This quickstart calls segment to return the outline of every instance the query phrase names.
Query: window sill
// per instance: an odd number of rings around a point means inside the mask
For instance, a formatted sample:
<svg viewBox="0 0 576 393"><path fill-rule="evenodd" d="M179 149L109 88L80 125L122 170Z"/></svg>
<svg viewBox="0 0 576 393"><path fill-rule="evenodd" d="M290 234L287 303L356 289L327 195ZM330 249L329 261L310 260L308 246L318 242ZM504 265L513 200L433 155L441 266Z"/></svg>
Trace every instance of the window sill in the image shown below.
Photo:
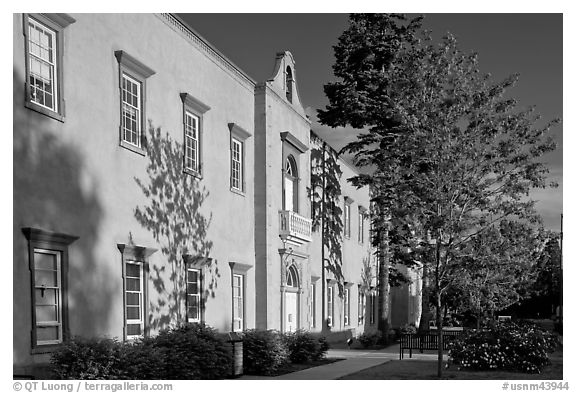
<svg viewBox="0 0 576 393"><path fill-rule="evenodd" d="M64 116L58 113L29 101L25 101L25 107L36 112L61 122L63 123L65 119Z"/></svg>
<svg viewBox="0 0 576 393"><path fill-rule="evenodd" d="M183 170L183 174L184 173L191 176L196 178L199 180L203 179L202 178L202 176L200 172L196 171L193 170L188 168L184 168Z"/></svg>
<svg viewBox="0 0 576 393"><path fill-rule="evenodd" d="M244 197L246 196L245 192L231 187L230 190L233 193L241 196Z"/></svg>
<svg viewBox="0 0 576 393"><path fill-rule="evenodd" d="M63 344L51 344L47 345L43 345L31 348L31 354L49 354L61 348Z"/></svg>
<svg viewBox="0 0 576 393"><path fill-rule="evenodd" d="M120 146L126 149L138 154L142 156L146 156L146 154L145 150L140 147L138 147L127 142L123 140L120 141Z"/></svg>

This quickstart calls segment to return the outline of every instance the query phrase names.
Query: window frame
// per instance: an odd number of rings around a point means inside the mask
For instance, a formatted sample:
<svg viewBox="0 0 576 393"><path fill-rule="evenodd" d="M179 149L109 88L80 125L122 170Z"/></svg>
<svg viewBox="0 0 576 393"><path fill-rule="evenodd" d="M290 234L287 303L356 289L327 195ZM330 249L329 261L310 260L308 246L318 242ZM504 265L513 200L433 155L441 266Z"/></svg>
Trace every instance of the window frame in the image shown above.
<svg viewBox="0 0 576 393"><path fill-rule="evenodd" d="M343 216L344 214L344 237L348 239L350 239L351 235L351 227L350 223L351 219L351 201L350 203L346 197L345 199Z"/></svg>
<svg viewBox="0 0 576 393"><path fill-rule="evenodd" d="M156 72L129 54L122 50L117 50L114 53L118 63L119 97L120 120L119 127L119 146L143 156L146 156L146 119L147 83L148 78L155 74ZM138 132L139 144L137 145L124 139L124 94L123 83L125 76L139 83L139 91L140 117L136 123L139 128Z"/></svg>
<svg viewBox="0 0 576 393"><path fill-rule="evenodd" d="M234 332L243 331L245 328L245 305L244 298L245 300L244 291L245 286L244 283L244 274L236 273L232 273L232 302L233 312L232 331ZM236 277L240 279L240 285L237 287L235 285L235 281ZM239 287L239 296L235 296L234 289ZM237 307L235 300L239 298L240 303L240 307ZM242 311L242 315L238 316L236 312L234 312L238 310ZM237 328L237 322L239 322L239 326Z"/></svg>
<svg viewBox="0 0 576 393"><path fill-rule="evenodd" d="M327 296L326 305L327 315L326 317L327 321L327 325L329 328L333 327L334 321L334 289L333 285L328 284L327 289Z"/></svg>
<svg viewBox="0 0 576 393"><path fill-rule="evenodd" d="M247 279L248 271L254 266L237 262L229 262L229 266L231 271L230 279L230 283L231 309L231 331L234 332L242 331L246 329L246 295ZM236 318L234 311L235 306L234 299L234 276L241 276L241 287L242 309L242 318ZM236 329L235 324L236 319L241 320L241 329Z"/></svg>
<svg viewBox="0 0 576 393"><path fill-rule="evenodd" d="M180 96L183 106L182 118L183 124L183 154L182 158L183 172L200 179L204 176L203 155L204 148L203 150L205 131L205 115L210 109L210 107L188 93L182 92ZM187 139L186 135L187 119L187 115L191 115L197 118L197 161L197 168L192 168L187 166Z"/></svg>
<svg viewBox="0 0 576 393"><path fill-rule="evenodd" d="M51 352L59 348L70 336L68 310L68 267L69 263L68 248L79 237L58 233L52 232L36 228L27 227L22 229L22 231L28 241L28 260L30 275L31 305L31 354L47 353ZM58 312L60 319L60 327L59 331L61 335L59 341L50 343L38 343L37 334L38 325L36 314L36 260L35 258L36 250L48 251L60 255L59 283L60 293L60 306Z"/></svg>
<svg viewBox="0 0 576 393"><path fill-rule="evenodd" d="M133 245L118 243L117 247L121 254L121 270L123 286L122 288L123 320L123 336L124 342L143 337L147 337L149 333L148 318L148 290L149 262L150 256L156 252L156 249ZM126 310L127 304L127 288L126 281L127 277L126 268L128 263L133 264L141 265L140 273L141 301L141 318L139 321L141 324L141 335L128 335L128 327L129 321Z"/></svg>
<svg viewBox="0 0 576 393"><path fill-rule="evenodd" d="M310 295L309 311L311 319L310 320L310 327L315 329L316 325L316 284L315 282L311 282L309 289L310 290L309 297Z"/></svg>
<svg viewBox="0 0 576 393"><path fill-rule="evenodd" d="M362 290L360 286L358 288L358 325L363 325L365 321L366 296L365 292Z"/></svg>
<svg viewBox="0 0 576 393"><path fill-rule="evenodd" d="M350 293L349 288L344 288L343 306L344 310L343 314L344 322L344 326L350 326Z"/></svg>
<svg viewBox="0 0 576 393"><path fill-rule="evenodd" d="M145 335L145 317L147 310L146 304L147 294L145 282L145 261L126 259L124 262L124 275L123 279L124 293L124 309L125 321L124 323L125 331L124 335L126 340L132 340L144 337ZM139 300L138 309L140 318L136 319L132 319L128 318L127 311L129 307L134 308L134 306L127 303L127 294L139 294ZM140 284L138 290L128 290L127 280L138 278ZM128 325L140 325L140 330L142 333L138 335L132 335L128 334ZM128 276L127 271L128 265L138 266L138 277L132 276Z"/></svg>
<svg viewBox="0 0 576 393"><path fill-rule="evenodd" d="M198 323L203 322L203 312L202 314L203 304L202 296L203 290L203 274L202 269L190 265L186 265L186 321L189 323ZM192 283L188 278L188 274L191 272L195 272L197 275L197 279L196 283L197 287L197 293L192 295L188 289L188 285ZM190 307L189 298L191 296L197 297L197 305L198 309L197 314L198 318L191 318L189 311Z"/></svg>
<svg viewBox="0 0 576 393"><path fill-rule="evenodd" d="M25 107L59 121L64 123L65 117L65 111L64 88L63 78L64 60L64 30L71 24L77 21L67 14L31 13L25 13L23 16L23 23L25 70L25 94L24 99ZM53 64L54 62L53 80L54 90L53 99L55 108L53 109L36 102L32 101L30 78L31 74L30 65L30 40L29 31L31 18L36 23L46 29L51 31L54 36L54 48L55 54Z"/></svg>
<svg viewBox="0 0 576 393"><path fill-rule="evenodd" d="M370 323L371 325L375 324L376 316L376 294L374 293L370 293Z"/></svg>
<svg viewBox="0 0 576 393"><path fill-rule="evenodd" d="M358 211L358 221L359 219L358 226L358 241L360 244L364 244L365 240L365 234L364 236L365 228L365 222L364 224L365 218L365 212L363 208L359 206Z"/></svg>
<svg viewBox="0 0 576 393"><path fill-rule="evenodd" d="M240 195L245 195L246 191L246 156L247 140L251 137L251 133L247 131L236 123L227 123L230 131L230 191ZM240 157L240 172L239 187L234 187L234 181L233 177L234 169L234 158L233 160L234 152L234 144L235 142L239 144L241 148Z"/></svg>

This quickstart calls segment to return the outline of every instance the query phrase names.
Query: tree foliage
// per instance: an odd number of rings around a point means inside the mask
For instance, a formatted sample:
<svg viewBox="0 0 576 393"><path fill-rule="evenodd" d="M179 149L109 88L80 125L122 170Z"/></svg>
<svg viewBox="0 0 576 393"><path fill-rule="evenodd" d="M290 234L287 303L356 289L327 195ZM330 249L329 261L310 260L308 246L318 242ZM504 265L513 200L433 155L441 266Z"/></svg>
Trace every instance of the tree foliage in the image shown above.
<svg viewBox="0 0 576 393"><path fill-rule="evenodd" d="M528 198L530 189L549 186L546 176L548 170L539 158L555 148L555 142L546 134L558 121L538 126L539 119L533 108L523 109L506 93L519 79L515 74L499 82L479 71L477 54L461 52L454 36L448 35L435 44L428 33L422 30L422 17L408 19L401 15L358 14L350 16L350 24L334 48L336 60L333 69L337 80L324 87L330 104L318 113L321 123L334 127L349 125L364 129L357 139L342 150L355 154L356 165L370 167L372 172L351 178L352 183L358 187L370 186L379 215L372 219L378 237L387 234L390 216L404 221L414 229L414 238L419 240L418 254L426 257L422 262L427 263L437 300L437 321L441 329L440 309L443 294L465 271L473 274L479 267L466 258L482 238L496 234L501 221L515 222L526 227L540 223L533 201Z"/></svg>

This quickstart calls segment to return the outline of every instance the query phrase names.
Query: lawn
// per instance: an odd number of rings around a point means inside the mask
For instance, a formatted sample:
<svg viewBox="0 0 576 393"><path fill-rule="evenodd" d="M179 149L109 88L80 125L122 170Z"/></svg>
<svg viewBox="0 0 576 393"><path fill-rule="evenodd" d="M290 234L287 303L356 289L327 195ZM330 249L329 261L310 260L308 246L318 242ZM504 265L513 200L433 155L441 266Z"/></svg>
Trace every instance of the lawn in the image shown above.
<svg viewBox="0 0 576 393"><path fill-rule="evenodd" d="M403 360L393 360L387 363L374 367L340 378L344 380L406 380L437 379L437 361L410 359ZM442 379L463 380L552 380L559 381L563 379L563 372L562 351L556 351L550 358L552 363L545 368L541 374L530 374L499 371L460 371L454 366L443 370L443 375Z"/></svg>

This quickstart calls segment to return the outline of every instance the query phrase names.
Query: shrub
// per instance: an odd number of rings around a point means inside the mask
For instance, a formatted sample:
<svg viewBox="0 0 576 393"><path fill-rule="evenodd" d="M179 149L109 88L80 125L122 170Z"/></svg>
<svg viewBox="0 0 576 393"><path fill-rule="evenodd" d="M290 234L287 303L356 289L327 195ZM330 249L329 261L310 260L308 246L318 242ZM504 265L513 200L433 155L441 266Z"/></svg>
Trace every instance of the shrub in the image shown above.
<svg viewBox="0 0 576 393"><path fill-rule="evenodd" d="M358 336L358 340L364 348L366 348L374 346L381 342L382 339L382 335L380 331L374 331L372 332L365 332Z"/></svg>
<svg viewBox="0 0 576 393"><path fill-rule="evenodd" d="M301 330L297 330L296 332L283 334L283 338L289 353L289 358L292 363L305 363L312 360L318 360L323 358L329 347L325 337L316 337L311 333Z"/></svg>
<svg viewBox="0 0 576 393"><path fill-rule="evenodd" d="M450 360L461 368L477 370L491 370L495 369L528 373L540 373L543 366L549 363L547 353L551 352L556 348L558 343L556 337L552 334L539 328L535 324L521 323L508 323L498 324L488 331L473 331L455 339L449 346L449 352Z"/></svg>
<svg viewBox="0 0 576 393"><path fill-rule="evenodd" d="M288 361L289 353L285 341L279 332L272 330L246 330L243 335L243 366L245 374L260 375L269 375L274 373L280 366Z"/></svg>
<svg viewBox="0 0 576 393"><path fill-rule="evenodd" d="M232 357L225 338L209 327L203 324L191 324L162 331L157 337L123 343L115 339L89 339L75 338L66 343L51 356L52 372L61 379L107 379L111 380L120 379L215 379L227 377L230 373L232 364Z"/></svg>
<svg viewBox="0 0 576 393"><path fill-rule="evenodd" d="M413 324L405 324L399 328L401 334L415 334L417 333L417 329L415 325Z"/></svg>
<svg viewBox="0 0 576 393"><path fill-rule="evenodd" d="M120 357L120 351L121 344L115 339L90 339L74 338L63 344L59 350L53 353L51 358L52 372L58 377L62 379L89 379L93 380L110 379L114 379L120 371L118 368Z"/></svg>
<svg viewBox="0 0 576 393"><path fill-rule="evenodd" d="M229 350L226 340L223 335L219 335L216 330L202 323L193 323L161 331L158 336L151 340L154 348L162 349L165 354L164 370L163 375L165 379L220 379L229 375L232 365L232 356Z"/></svg>

